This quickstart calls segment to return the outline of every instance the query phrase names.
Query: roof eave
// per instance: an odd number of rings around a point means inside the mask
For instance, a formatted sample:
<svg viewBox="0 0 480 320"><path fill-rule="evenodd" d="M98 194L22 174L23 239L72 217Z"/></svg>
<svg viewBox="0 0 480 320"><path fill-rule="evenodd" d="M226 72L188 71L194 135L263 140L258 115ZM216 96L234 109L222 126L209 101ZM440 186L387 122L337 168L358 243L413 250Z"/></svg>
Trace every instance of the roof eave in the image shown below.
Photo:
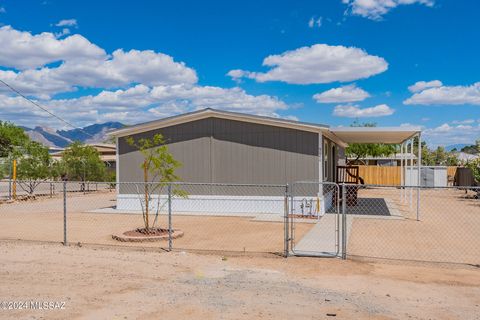
<svg viewBox="0 0 480 320"><path fill-rule="evenodd" d="M256 116L231 112L227 112L210 109L205 109L203 110L162 119L130 127L120 129L109 132L108 135L112 137L124 137L130 135L153 130L187 122L204 119L210 117L240 121L287 128L318 133L328 128L328 126L311 124L291 121L266 117Z"/></svg>

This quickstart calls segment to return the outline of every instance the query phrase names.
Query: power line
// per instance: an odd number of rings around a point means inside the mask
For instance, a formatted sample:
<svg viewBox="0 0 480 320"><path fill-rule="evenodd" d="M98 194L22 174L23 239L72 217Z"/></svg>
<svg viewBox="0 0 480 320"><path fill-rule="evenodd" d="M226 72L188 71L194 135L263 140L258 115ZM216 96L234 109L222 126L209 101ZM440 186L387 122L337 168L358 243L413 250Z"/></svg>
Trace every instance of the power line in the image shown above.
<svg viewBox="0 0 480 320"><path fill-rule="evenodd" d="M64 123L74 128L79 130L87 135L91 137L95 137L94 136L85 131L81 128L78 127L74 125L68 121L56 115L44 107L32 100L10 85L4 81L5 80L0 79L0 82L6 86L8 88L14 92L27 101L31 103L45 112Z"/></svg>

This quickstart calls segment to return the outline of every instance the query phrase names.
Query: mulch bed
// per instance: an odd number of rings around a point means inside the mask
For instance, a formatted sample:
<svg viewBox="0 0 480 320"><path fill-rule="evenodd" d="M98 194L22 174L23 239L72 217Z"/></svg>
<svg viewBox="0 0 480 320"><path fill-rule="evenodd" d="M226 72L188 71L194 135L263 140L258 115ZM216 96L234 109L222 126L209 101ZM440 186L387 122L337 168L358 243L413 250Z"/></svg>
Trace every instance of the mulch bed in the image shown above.
<svg viewBox="0 0 480 320"><path fill-rule="evenodd" d="M319 219L319 216L317 215L309 215L293 214L289 214L288 217L290 218L313 219Z"/></svg>
<svg viewBox="0 0 480 320"><path fill-rule="evenodd" d="M160 228L149 228L148 232L145 228L136 228L138 229L126 231L119 235L112 235L112 239L123 242L150 242L157 241L168 240L169 236L169 232L168 229ZM184 235L183 231L176 229L178 230L172 230L172 238L175 239L183 236Z"/></svg>
<svg viewBox="0 0 480 320"><path fill-rule="evenodd" d="M124 232L123 234L126 236L135 237L156 236L168 235L168 229L156 228L149 228L148 231L144 228L137 228L137 229Z"/></svg>

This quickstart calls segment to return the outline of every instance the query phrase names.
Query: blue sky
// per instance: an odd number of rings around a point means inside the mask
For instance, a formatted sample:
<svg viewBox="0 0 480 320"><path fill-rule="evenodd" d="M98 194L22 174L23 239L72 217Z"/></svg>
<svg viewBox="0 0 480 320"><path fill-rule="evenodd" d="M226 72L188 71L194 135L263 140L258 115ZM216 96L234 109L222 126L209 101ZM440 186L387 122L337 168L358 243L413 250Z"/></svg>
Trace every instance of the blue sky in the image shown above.
<svg viewBox="0 0 480 320"><path fill-rule="evenodd" d="M62 117L79 126L103 121L119 121L131 124L206 107L289 118L333 125L349 125L355 120L389 126L412 125L424 126L426 139L432 146L472 142L480 137L480 18L480 2L451 0L337 0L315 1L144 1L127 2L111 1L64 1L54 0L24 1L0 0L0 78L28 95ZM0 87L0 118L29 126L40 125L60 128L65 126Z"/></svg>

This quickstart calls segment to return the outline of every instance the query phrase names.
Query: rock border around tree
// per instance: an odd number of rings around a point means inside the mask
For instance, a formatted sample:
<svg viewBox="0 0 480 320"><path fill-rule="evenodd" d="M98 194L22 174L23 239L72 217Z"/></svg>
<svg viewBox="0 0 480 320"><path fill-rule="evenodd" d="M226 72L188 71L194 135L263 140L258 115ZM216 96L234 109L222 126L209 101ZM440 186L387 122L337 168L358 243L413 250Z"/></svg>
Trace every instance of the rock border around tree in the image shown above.
<svg viewBox="0 0 480 320"><path fill-rule="evenodd" d="M122 242L153 242L167 240L169 239L169 234L168 229L158 228L154 228L153 233L146 233L141 230L141 228L137 228L137 229L126 231L121 234L113 234L112 237L115 240ZM173 229L171 235L172 239L180 238L184 235L183 231L177 229Z"/></svg>

